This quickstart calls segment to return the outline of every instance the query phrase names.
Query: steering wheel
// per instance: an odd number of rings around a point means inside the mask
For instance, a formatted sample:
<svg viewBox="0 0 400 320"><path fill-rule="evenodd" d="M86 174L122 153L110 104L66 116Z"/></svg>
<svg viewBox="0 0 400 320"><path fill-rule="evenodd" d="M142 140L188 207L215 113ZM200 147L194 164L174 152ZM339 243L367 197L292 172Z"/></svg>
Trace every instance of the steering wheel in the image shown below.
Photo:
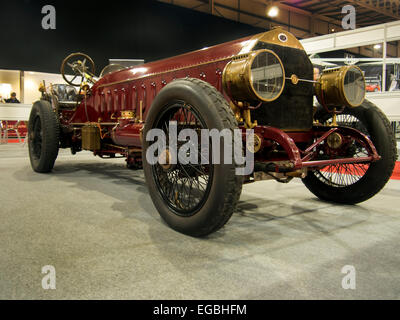
<svg viewBox="0 0 400 320"><path fill-rule="evenodd" d="M61 67L61 73L64 80L70 85L79 87L82 83L87 82L95 83L94 76L95 78L95 65L92 59L87 55L83 53L72 53L63 60Z"/></svg>

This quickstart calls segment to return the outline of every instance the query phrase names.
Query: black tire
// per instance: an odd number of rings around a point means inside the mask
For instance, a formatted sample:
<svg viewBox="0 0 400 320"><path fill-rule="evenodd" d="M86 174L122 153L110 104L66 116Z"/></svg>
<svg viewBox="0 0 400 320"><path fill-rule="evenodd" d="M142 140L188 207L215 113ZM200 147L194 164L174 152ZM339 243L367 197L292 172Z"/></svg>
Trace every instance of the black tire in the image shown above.
<svg viewBox="0 0 400 320"><path fill-rule="evenodd" d="M396 143L389 121L382 111L375 105L369 101L365 100L360 107L352 108L346 108L343 113L342 119L349 118L354 119L347 124L369 136L376 148L378 153L382 157L379 161L369 164L368 168L359 166L362 170L356 169L359 174L342 180L350 182L342 185L328 180L325 173L320 170L313 171L308 173L307 177L303 179L303 182L308 189L320 199L332 202L347 204L354 204L362 202L371 198L380 191L391 177L397 157ZM320 106L316 113L315 118L322 122L327 120L332 117ZM345 122L341 123L338 118L338 125L345 125Z"/></svg>
<svg viewBox="0 0 400 320"><path fill-rule="evenodd" d="M45 173L49 172L53 169L56 158L57 158L59 146L59 124L56 115L53 111L50 102L43 100L41 100L34 103L30 115L28 126L28 146L31 166L34 171L41 173Z"/></svg>
<svg viewBox="0 0 400 320"><path fill-rule="evenodd" d="M197 194L201 192L200 200L190 202L193 182L190 186L188 202L186 196L175 200L175 205L171 199L170 191L166 192L160 181L167 181L173 174L165 174L167 178L160 180L163 175L159 164L150 165L146 159L146 153L150 143L143 140L143 169L152 200L160 215L169 226L178 232L197 237L205 236L216 231L225 225L232 215L239 199L243 181L243 177L236 174L235 170L237 166L233 160L231 164L211 164L202 171L208 173L207 181L205 190L197 190ZM238 127L235 117L225 98L212 85L198 79L186 78L176 80L170 83L159 92L150 108L146 121L143 137L146 137L149 130L159 126L162 122L166 123L168 116L174 112L186 112L191 114L192 119L189 123L195 122L195 126L210 129L215 128L219 130L227 129L232 131ZM187 174L190 168L178 163L175 168L177 179L183 174L187 175L186 180L194 179L198 180L207 175L192 177ZM177 111L172 108L181 108ZM181 210L185 205L185 210ZM198 205L190 208L187 207Z"/></svg>

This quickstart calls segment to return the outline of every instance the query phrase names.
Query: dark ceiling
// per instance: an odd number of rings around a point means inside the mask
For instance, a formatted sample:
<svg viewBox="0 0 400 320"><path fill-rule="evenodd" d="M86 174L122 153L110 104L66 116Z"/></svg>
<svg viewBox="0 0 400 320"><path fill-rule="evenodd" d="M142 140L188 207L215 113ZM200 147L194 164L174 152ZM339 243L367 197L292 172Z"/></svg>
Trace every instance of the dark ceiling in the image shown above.
<svg viewBox="0 0 400 320"><path fill-rule="evenodd" d="M357 25L360 27L367 26L389 22L397 20L400 20L400 8L399 1L375 0L311 0L291 0L286 1L278 1L284 4L307 11L314 15L320 15L332 19L336 19L338 14L345 5L352 5L355 7L357 16Z"/></svg>

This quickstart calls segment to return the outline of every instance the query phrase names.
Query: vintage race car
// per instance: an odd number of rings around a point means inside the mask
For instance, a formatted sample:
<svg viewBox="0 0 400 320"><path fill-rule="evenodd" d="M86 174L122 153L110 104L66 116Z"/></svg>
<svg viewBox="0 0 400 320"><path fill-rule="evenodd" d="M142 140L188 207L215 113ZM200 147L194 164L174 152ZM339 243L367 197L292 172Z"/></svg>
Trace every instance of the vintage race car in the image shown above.
<svg viewBox="0 0 400 320"><path fill-rule="evenodd" d="M106 67L96 79L93 60L82 53L71 54L62 62L61 73L68 84L80 88L77 93L68 86L41 86L42 98L33 104L29 122L29 154L33 170L42 173L52 171L59 148L70 148L73 154L82 150L88 150L103 158L126 157L128 168L143 169L150 195L162 218L175 230L193 236L205 236L223 227L233 214L244 184L271 179L284 183L299 177L309 190L322 200L346 204L355 204L369 199L381 190L391 176L397 156L394 137L388 120L378 107L365 99L365 82L362 71L354 65L323 70L318 79L313 79L313 66L302 45L293 35L281 28L275 28L270 31L170 58L130 68L113 65ZM174 143L181 147L187 145L183 155L204 157L204 144L188 145L187 133L215 129L219 132L232 132L232 136L223 138L224 143L240 149L240 155L251 161L250 170L239 175L237 169L247 166L237 160L235 151L229 154L221 145L214 149L223 154L224 161L215 162L213 152L206 153L206 161L183 161L176 153L170 131L172 123L179 138ZM149 152L157 139L150 139L155 129L165 134L164 149L154 149L155 163L148 160ZM215 140L206 138L209 150L216 145ZM314 106L314 96L318 98L319 104Z"/></svg>
<svg viewBox="0 0 400 320"><path fill-rule="evenodd" d="M381 91L380 85L378 84L367 84L366 87L366 91L369 92L376 92Z"/></svg>

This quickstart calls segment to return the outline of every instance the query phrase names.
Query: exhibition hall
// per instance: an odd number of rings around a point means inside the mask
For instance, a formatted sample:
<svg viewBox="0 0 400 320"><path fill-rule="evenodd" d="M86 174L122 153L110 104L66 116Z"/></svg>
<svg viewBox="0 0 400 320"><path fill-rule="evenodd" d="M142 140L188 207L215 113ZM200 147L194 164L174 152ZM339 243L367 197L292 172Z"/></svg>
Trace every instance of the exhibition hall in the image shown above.
<svg viewBox="0 0 400 320"><path fill-rule="evenodd" d="M400 1L374 0L182 0L114 1L108 7L94 1L47 1L16 0L2 5L1 27L4 32L0 54L0 300L264 300L400 300L400 252L397 246L400 236ZM246 315L246 304L221 307L215 303L194 309L154 308L151 315L232 315Z"/></svg>

